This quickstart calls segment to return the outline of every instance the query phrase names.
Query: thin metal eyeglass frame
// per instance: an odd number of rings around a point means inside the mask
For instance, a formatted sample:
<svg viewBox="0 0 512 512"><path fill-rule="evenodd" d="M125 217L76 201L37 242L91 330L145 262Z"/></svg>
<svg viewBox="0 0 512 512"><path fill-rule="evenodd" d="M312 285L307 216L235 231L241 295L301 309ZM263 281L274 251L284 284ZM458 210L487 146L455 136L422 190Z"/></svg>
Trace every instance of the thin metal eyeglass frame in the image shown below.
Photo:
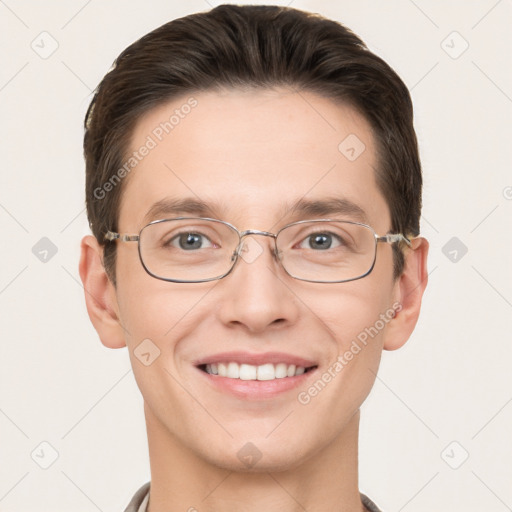
<svg viewBox="0 0 512 512"><path fill-rule="evenodd" d="M122 234L108 230L104 237L106 241L134 242L138 242L138 251L140 262L147 273L151 276L157 279L169 282L184 283L192 283L207 282L222 279L231 273L238 262L242 247L242 239L247 236L252 235L260 235L270 237L274 239L274 255L281 265L284 271L291 277L295 279L308 282L329 284L334 283L342 283L362 279L371 273L376 263L377 251L377 243L395 243L404 242L410 247L412 247L411 240L401 233L395 234L387 234L383 236L378 235L372 227L363 223L356 222L337 219L314 219L297 221L289 224L283 227L275 234L270 232L258 230L246 230L241 232L234 226L228 222L217 219L205 217L177 217L175 218L161 219L150 222L141 229L138 234ZM141 253L140 242L142 231L151 225L175 220L201 220L212 221L226 225L237 233L239 238L239 243L231 257L232 264L229 270L221 276L206 279L196 280L180 280L161 277L151 272L147 267L144 261ZM289 273L283 264L279 256L277 248L277 238L282 231L291 226L299 224L317 222L334 222L332 221L361 226L368 229L373 233L375 242L375 247L373 260L370 268L367 272L360 276L353 278L336 281L321 281L299 278Z"/></svg>

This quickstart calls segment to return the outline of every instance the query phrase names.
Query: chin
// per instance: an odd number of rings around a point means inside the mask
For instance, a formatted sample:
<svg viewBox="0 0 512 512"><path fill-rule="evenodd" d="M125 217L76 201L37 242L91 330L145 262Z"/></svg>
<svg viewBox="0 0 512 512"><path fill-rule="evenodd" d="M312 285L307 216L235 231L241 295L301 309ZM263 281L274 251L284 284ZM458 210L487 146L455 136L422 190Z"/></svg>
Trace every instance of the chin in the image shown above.
<svg viewBox="0 0 512 512"><path fill-rule="evenodd" d="M283 444L271 443L267 438L260 441L245 441L238 443L232 440L231 446L223 446L218 448L215 453L210 452L206 458L211 465L230 471L241 473L258 473L277 472L291 470L301 465L308 458L304 451L304 447L298 442L297 447L292 443Z"/></svg>

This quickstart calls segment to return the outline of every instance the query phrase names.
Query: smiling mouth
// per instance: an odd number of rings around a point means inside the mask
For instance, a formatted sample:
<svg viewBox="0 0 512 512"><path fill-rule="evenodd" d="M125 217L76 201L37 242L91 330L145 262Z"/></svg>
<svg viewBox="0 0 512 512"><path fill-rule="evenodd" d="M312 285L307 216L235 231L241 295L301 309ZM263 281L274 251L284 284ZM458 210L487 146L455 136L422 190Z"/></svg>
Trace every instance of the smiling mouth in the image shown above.
<svg viewBox="0 0 512 512"><path fill-rule="evenodd" d="M304 366L289 365L285 363L280 363L276 364L268 363L261 365L239 364L235 362L204 364L198 366L199 369L211 375L232 379L245 380L253 380L266 381L293 377L301 375L317 368L317 366L303 367Z"/></svg>

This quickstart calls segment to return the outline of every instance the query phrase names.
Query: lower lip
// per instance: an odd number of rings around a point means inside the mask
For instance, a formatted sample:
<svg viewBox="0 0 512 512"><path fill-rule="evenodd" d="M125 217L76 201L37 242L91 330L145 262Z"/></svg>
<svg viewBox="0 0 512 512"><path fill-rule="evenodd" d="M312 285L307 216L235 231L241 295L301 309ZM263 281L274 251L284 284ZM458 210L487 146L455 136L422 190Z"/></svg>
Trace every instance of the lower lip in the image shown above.
<svg viewBox="0 0 512 512"><path fill-rule="evenodd" d="M217 389L231 394L239 398L250 400L259 400L272 398L280 394L291 390L300 386L304 386L306 381L318 368L313 369L300 375L264 381L254 380L245 380L229 378L210 374L198 368L197 369L200 373L208 379L209 383Z"/></svg>

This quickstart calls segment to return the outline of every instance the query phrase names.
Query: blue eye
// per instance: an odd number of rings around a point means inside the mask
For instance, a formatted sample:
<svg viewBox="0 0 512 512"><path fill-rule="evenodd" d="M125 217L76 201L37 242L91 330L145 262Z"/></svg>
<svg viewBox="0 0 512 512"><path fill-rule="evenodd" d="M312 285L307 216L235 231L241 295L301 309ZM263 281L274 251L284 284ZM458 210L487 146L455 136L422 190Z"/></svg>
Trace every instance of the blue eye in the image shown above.
<svg viewBox="0 0 512 512"><path fill-rule="evenodd" d="M202 249L206 247L212 247L212 244L206 236L199 233L189 232L185 232L177 235L172 238L167 244L176 247L175 241L177 244L177 248L187 251L199 249ZM207 244L209 245L202 245Z"/></svg>
<svg viewBox="0 0 512 512"><path fill-rule="evenodd" d="M334 244L338 244L334 246L336 247L342 245L341 240L338 236L330 233L324 233L320 232L309 235L303 240L299 246L302 248L320 250L327 250L332 248Z"/></svg>

